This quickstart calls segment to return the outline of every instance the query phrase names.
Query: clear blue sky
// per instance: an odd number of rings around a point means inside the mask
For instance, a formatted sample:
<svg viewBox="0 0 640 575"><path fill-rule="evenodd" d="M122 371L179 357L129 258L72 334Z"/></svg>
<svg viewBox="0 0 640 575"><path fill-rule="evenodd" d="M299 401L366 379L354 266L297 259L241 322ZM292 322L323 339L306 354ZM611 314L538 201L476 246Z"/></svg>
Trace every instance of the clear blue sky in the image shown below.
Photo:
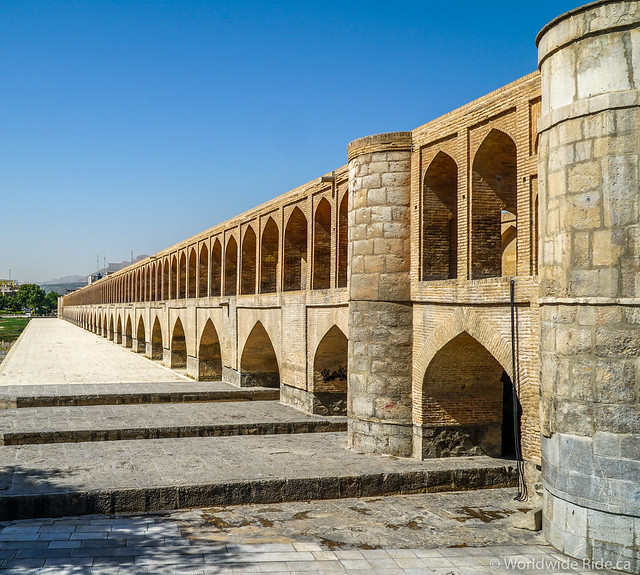
<svg viewBox="0 0 640 575"><path fill-rule="evenodd" d="M558 15L581 4L580 0L405 2L374 1L269 2L1 0L0 5L0 222L0 279L11 275L20 281L44 281L67 274L92 272L98 253L109 261L128 260L130 252L151 254L346 163L346 146L350 140L374 133L409 130L533 71L538 63L534 39L541 27Z"/></svg>

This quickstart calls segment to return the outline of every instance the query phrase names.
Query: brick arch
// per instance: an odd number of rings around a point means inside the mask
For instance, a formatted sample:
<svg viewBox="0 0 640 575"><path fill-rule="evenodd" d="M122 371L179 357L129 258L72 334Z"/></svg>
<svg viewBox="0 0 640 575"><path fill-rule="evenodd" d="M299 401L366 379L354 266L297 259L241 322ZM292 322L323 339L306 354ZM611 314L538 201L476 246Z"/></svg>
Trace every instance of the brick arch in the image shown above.
<svg viewBox="0 0 640 575"><path fill-rule="evenodd" d="M435 356L445 345L463 333L467 333L485 347L502 366L509 376L513 378L513 369L511 355L511 342L503 336L495 326L472 311L468 310L460 310L453 313L433 330L433 336L427 339L427 343L418 354L414 364L414 379L413 384L414 398L420 391L424 376L428 367Z"/></svg>
<svg viewBox="0 0 640 575"><path fill-rule="evenodd" d="M198 374L198 380L222 380L222 354L219 335L219 331L216 327L212 319L208 317L198 340L197 351L199 363Z"/></svg>
<svg viewBox="0 0 640 575"><path fill-rule="evenodd" d="M114 336L114 341L119 344L123 343L122 342L123 328L122 316L119 312L116 315L116 330Z"/></svg>
<svg viewBox="0 0 640 575"><path fill-rule="evenodd" d="M473 140L475 144L470 147L469 154L470 152L470 158L473 158L488 136L493 130L502 132L511 138L517 146L518 136L515 129L508 122L501 122L499 121L490 123L476 130L475 131Z"/></svg>
<svg viewBox="0 0 640 575"><path fill-rule="evenodd" d="M188 353L186 339L186 334L183 322L180 317L177 317L171 329L169 342L170 356L170 368L182 367L186 367L187 363L187 357Z"/></svg>
<svg viewBox="0 0 640 575"><path fill-rule="evenodd" d="M457 222L458 200L458 166L455 160L447 153L443 151L438 151L431 161L422 179L422 280L452 279L457 277L458 227Z"/></svg>
<svg viewBox="0 0 640 575"><path fill-rule="evenodd" d="M347 384L348 342L347 335L334 323L323 335L316 347L313 360L313 388L315 393L320 392L338 394L342 394L346 403Z"/></svg>
<svg viewBox="0 0 640 575"><path fill-rule="evenodd" d="M258 319L243 344L240 360L241 385L250 386L279 387L280 383L280 368L281 362L273 345L274 339L268 332L264 324Z"/></svg>
<svg viewBox="0 0 640 575"><path fill-rule="evenodd" d="M161 314L156 312L151 314L149 318L150 340L152 348L151 353L151 359L163 359L163 350L166 345L166 331L165 322ZM158 335L160 340L158 342Z"/></svg>

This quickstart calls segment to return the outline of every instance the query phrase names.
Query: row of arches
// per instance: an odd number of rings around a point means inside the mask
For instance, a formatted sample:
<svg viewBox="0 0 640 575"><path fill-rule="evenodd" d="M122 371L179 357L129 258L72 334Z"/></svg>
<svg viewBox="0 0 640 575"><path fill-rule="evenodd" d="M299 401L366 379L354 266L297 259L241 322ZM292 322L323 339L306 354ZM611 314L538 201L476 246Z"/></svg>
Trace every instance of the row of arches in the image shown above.
<svg viewBox="0 0 640 575"><path fill-rule="evenodd" d="M485 138L475 154L472 163L472 170L470 213L470 278L475 279L504 276L513 276L517 274L517 152L516 145L511 137L501 130L492 129ZM439 151L427 167L423 180L422 207L422 281L457 278L459 265L458 248L461 240L459 236L458 213L462 205L459 190L459 173L458 166L452 157L443 151ZM533 205L537 211L537 198ZM532 224L537 227L537 217ZM533 232L534 242L537 235ZM534 252L538 246L532 246Z"/></svg>
<svg viewBox="0 0 640 575"><path fill-rule="evenodd" d="M336 269L333 281L334 287L347 287L348 194L344 193L338 207L336 218L336 233L333 233L333 210L330 201L325 196L318 202L313 215L311 228L303 211L296 206L287 219L282 242L279 228L274 218L269 216L262 230L256 230L254 223L241 228L242 235L238 240L235 234L214 237L210 245L206 242L158 259L127 273L103 280L96 286L68 296L65 305L77 305L97 303L121 303L204 297L233 296L240 294L261 294L308 289L330 289L332 285L332 267ZM335 267L331 249L335 249ZM312 243L307 240L311 233Z"/></svg>
<svg viewBox="0 0 640 575"><path fill-rule="evenodd" d="M139 353L145 353L153 360L163 360L172 368L186 368L188 353L184 326L181 319L177 318L172 327L168 341L164 341L159 318L155 316L148 341L143 317L138 318L137 324L132 323L132 317L128 316L123 326L121 315L114 316L107 313L89 313L78 322L82 327ZM240 370L243 385L254 386L278 387L280 383L279 362L271 339L262 322L257 321L249 334L241 353ZM317 346L314 361L313 389L319 392L346 393L348 340L340 328L334 325L326 333ZM208 318L200 335L197 346L197 353L192 353L198 360L198 380L222 380L223 364L220 339L212 320Z"/></svg>
<svg viewBox="0 0 640 575"><path fill-rule="evenodd" d="M423 457L436 457L481 454L512 457L515 452L522 407L515 396L506 356L499 359L478 339L465 330L456 329L429 359L424 367L419 403L421 427L429 432L429 439L423 451ZM135 323L129 314L123 324L121 314L87 312L76 319L77 324L156 360L163 360L172 368L185 368L190 354L199 360L198 380L221 380L223 371L223 347L213 321L209 318L200 332L195 350L188 350L184 324L180 318L175 319L165 343L159 317L155 317L148 336L142 316ZM319 341L313 357L313 392L318 396L325 394L342 394L346 403L347 383L348 339L338 326L333 325ZM242 348L239 365L244 385L280 387L280 362L270 337L262 322L256 321Z"/></svg>

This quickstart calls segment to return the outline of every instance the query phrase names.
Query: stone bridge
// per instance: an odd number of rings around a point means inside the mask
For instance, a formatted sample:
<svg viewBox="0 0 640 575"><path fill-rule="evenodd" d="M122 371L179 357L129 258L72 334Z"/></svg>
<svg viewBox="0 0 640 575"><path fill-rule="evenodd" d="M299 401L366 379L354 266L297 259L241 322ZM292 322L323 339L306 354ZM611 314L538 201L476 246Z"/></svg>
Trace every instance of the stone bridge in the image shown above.
<svg viewBox="0 0 640 575"><path fill-rule="evenodd" d="M506 454L513 452L511 280L515 282L514 298L517 333L517 384L523 412L522 431L526 460L539 464L537 313L536 242L537 162L536 122L540 112L540 79L537 72L411 132L376 135L351 142L348 148L349 164L258 207L65 297L63 316L88 329L198 379L219 379L242 386L279 386L282 401L317 414L349 413L352 445L362 450L420 457L479 453Z"/></svg>
<svg viewBox="0 0 640 575"><path fill-rule="evenodd" d="M638 158L640 149L640 11L639 2L601 0L557 18L539 36L540 73L534 73L411 131L376 135L353 141L347 148L348 164L235 218L203 232L61 299L60 313L63 318L198 379L220 379L242 386L279 386L281 401L314 413L349 415L349 444L360 451L422 458L472 454L511 455L520 443L529 481L536 483L541 466L545 498L545 534L555 546L576 557L630 556L640 566L637 486L640 481L638 384L640 371ZM569 514L583 519L570 526Z"/></svg>

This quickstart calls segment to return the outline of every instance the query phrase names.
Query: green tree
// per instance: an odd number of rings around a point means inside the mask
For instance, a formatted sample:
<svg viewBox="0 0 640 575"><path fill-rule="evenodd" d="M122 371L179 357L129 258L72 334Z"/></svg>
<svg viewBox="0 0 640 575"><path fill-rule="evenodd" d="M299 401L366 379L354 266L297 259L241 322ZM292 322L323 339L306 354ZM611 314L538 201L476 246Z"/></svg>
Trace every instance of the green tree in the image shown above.
<svg viewBox="0 0 640 575"><path fill-rule="evenodd" d="M7 300L6 296L2 293L0 293L0 310L4 310L7 309Z"/></svg>
<svg viewBox="0 0 640 575"><path fill-rule="evenodd" d="M16 296L17 303L21 307L27 307L33 309L41 308L43 306L45 299L45 291L36 284L23 284L18 289Z"/></svg>
<svg viewBox="0 0 640 575"><path fill-rule="evenodd" d="M57 312L58 304L58 300L59 294L54 291L50 291L45 295L43 307L48 313L53 313Z"/></svg>

